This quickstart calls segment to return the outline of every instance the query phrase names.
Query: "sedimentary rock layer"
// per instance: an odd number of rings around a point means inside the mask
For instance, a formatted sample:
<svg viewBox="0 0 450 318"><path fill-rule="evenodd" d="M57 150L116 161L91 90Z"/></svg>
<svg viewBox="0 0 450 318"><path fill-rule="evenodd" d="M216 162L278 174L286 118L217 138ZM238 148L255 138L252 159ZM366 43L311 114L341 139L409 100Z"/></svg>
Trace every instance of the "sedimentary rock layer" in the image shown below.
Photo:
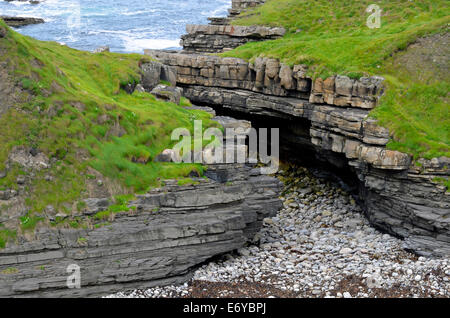
<svg viewBox="0 0 450 318"><path fill-rule="evenodd" d="M114 221L104 227L92 230L78 229L39 229L34 240L17 245L11 245L0 251L0 296L77 296L94 296L130 288L142 288L152 286L183 282L189 279L190 269L216 255L242 247L247 241L252 239L265 217L275 214L282 204L277 197L280 185L276 178L258 175L253 171L250 177L250 167L227 165L211 168L210 174L214 171L223 177L226 183L200 179L198 185L180 187L170 183L163 189L139 196L132 204L138 208L136 213L117 215ZM81 267L81 289L69 289L66 285L68 274L66 270L69 264L75 264Z"/></svg>
<svg viewBox="0 0 450 318"><path fill-rule="evenodd" d="M279 38L283 36L286 32L284 28L276 27L275 28L260 26L244 26L222 25L213 24L209 25L187 25L186 30L188 34L181 36L181 45L186 52L207 52L214 53L221 52L235 48L248 42L267 40Z"/></svg>

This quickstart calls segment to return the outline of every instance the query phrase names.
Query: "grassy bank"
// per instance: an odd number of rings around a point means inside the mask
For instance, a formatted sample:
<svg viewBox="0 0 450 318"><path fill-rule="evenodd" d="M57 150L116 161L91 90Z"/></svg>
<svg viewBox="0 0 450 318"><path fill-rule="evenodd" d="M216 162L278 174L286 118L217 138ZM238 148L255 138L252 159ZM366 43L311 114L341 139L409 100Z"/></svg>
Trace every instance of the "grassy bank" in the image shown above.
<svg viewBox="0 0 450 318"><path fill-rule="evenodd" d="M300 0L268 0L264 5L244 13L232 23L239 25L251 25L258 24L284 27L289 32L282 38L277 40L247 44L223 55L243 58L250 61L259 56L277 58L290 65L299 64L306 64L310 66L310 76L324 78L337 74L358 78L364 75L380 75L385 77L388 89L379 106L372 114L392 132L392 141L388 144L389 148L409 153L415 157L432 158L442 156L450 156L450 121L448 97L449 86L448 59L442 62L442 67L435 67L435 62L426 59L416 65L418 69L405 71L403 64L398 62L397 57L419 38L448 32L448 26L450 22L450 11L447 0L396 1L380 0L351 0L339 1L317 0L312 1ZM382 9L381 20L381 28L370 29L366 24L369 14L365 9L371 4L377 4ZM438 52L427 52L432 56Z"/></svg>
<svg viewBox="0 0 450 318"><path fill-rule="evenodd" d="M202 119L205 127L213 124L210 120L211 116L205 112L185 109L178 105L157 100L151 94L139 93L128 94L121 88L126 84L140 82L139 64L149 59L139 54L92 53L75 50L53 42L42 42L19 34L9 29L0 19L0 28L9 30L6 37L0 39L0 63L6 66L2 71L8 73L16 88L14 100L23 102L17 102L0 116L0 172L5 170L8 156L15 147L24 146L45 154L52 163L51 168L32 173L16 165L9 167L6 177L0 179L0 190L17 189L17 177L24 176L31 180L26 186L26 205L28 212L25 219L17 221L22 224L39 218L50 204L57 212L69 215L83 207L81 199L107 193L112 196L129 193L144 192L150 188L161 184L162 180L169 178L184 178L193 170L202 171L202 167L194 164L177 164L152 162L156 155L174 144L170 139L171 131L178 127L185 127L193 131L193 120ZM3 230L0 242L11 236L11 231ZM0 213L5 213L9 207L0 207Z"/></svg>

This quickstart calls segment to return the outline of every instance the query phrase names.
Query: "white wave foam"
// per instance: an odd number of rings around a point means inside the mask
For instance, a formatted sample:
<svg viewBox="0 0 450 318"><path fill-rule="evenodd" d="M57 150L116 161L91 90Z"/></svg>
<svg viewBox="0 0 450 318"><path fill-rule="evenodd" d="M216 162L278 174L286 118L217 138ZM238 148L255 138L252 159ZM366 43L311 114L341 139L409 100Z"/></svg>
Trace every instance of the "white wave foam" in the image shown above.
<svg viewBox="0 0 450 318"><path fill-rule="evenodd" d="M88 31L89 36L90 35L107 34L115 34L121 36L131 36L133 35L131 31L117 30L109 30L99 29L97 30L92 30Z"/></svg>
<svg viewBox="0 0 450 318"><path fill-rule="evenodd" d="M125 51L130 52L141 52L145 49L162 49L175 48L179 48L180 46L179 44L180 40L158 39L142 39L126 38L124 37L123 39Z"/></svg>
<svg viewBox="0 0 450 318"><path fill-rule="evenodd" d="M231 0L226 0L222 1L223 5L222 5L216 9L215 9L211 11L203 11L202 10L201 15L209 17L226 16L228 12L228 9L231 8Z"/></svg>
<svg viewBox="0 0 450 318"><path fill-rule="evenodd" d="M158 10L154 9L152 10L145 10L130 12L129 11L125 12L121 12L120 15L129 16L141 15L142 14L153 13L157 11Z"/></svg>

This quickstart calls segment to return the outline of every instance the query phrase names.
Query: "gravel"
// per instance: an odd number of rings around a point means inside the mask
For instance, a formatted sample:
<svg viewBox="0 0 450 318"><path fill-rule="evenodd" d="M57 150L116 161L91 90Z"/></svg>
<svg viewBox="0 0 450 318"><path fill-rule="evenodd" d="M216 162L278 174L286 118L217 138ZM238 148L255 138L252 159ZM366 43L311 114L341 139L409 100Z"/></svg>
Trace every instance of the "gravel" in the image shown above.
<svg viewBox="0 0 450 318"><path fill-rule="evenodd" d="M262 231L258 234L260 244L242 248L234 253L225 255L197 269L192 280L182 286L168 286L117 293L106 297L142 297L146 298L167 297L332 297L344 298L365 297L450 297L450 264L448 258L438 259L419 257L404 250L400 239L381 233L370 225L352 196L339 187L321 179L316 178L305 168L290 166L278 174L285 185L283 196L283 208L276 217L265 219Z"/></svg>

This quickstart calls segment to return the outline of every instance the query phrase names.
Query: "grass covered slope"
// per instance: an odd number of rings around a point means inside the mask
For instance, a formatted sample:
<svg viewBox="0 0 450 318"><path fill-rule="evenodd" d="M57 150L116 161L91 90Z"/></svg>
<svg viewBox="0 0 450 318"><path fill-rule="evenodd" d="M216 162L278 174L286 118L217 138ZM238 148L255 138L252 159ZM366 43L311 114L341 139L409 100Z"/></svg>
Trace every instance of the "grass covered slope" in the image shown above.
<svg viewBox="0 0 450 318"><path fill-rule="evenodd" d="M345 0L339 1L317 0L269 0L261 6L243 13L233 23L237 25L252 25L257 24L285 27L288 32L283 38L271 41L249 43L223 55L243 58L250 61L259 56L277 58L290 65L299 64L306 64L310 66L310 76L315 77L326 77L338 74L358 78L364 75L380 75L386 78L387 92L380 105L372 114L386 127L390 129L393 138L387 147L409 153L415 157L432 158L442 156L450 157L450 140L449 125L450 121L448 95L449 88L448 57L436 68L433 60L429 61L425 55L416 59L418 69L406 71L403 64L396 59L398 53L405 50L418 39L439 34L447 33L450 20L450 9L446 0L391 1L387 0ZM365 24L369 15L365 9L372 4L378 4L382 10L381 19L381 29L371 29ZM433 76L436 71L442 75ZM435 55L439 52L428 52Z"/></svg>
<svg viewBox="0 0 450 318"><path fill-rule="evenodd" d="M0 173L6 173L6 177L0 177L0 191L20 188L17 181L20 176L26 178L24 208L29 212L18 220L22 230L32 227L41 219L50 204L55 212L69 214L83 208L83 198L139 192L160 184L160 180L168 178L183 178L193 170L202 171L202 166L187 164L156 163L151 160L163 150L173 145L170 137L172 130L178 127L185 127L193 131L193 121L201 118L204 122L204 127L213 124L208 113L185 109L178 105L157 100L151 94L135 92L129 96L121 87L140 80L139 65L149 58L135 54L93 53L79 51L51 42L42 42L19 34L8 28L0 18L0 30L7 35L0 38L0 77L8 82L1 87L9 85L9 93L0 97ZM45 155L51 163L50 168L31 172L17 164L6 165L11 152L18 147L24 147ZM0 205L0 216L15 209ZM1 235L10 237L12 232L0 229ZM117 200L119 207L124 206L123 196ZM96 186L100 178L105 185Z"/></svg>

